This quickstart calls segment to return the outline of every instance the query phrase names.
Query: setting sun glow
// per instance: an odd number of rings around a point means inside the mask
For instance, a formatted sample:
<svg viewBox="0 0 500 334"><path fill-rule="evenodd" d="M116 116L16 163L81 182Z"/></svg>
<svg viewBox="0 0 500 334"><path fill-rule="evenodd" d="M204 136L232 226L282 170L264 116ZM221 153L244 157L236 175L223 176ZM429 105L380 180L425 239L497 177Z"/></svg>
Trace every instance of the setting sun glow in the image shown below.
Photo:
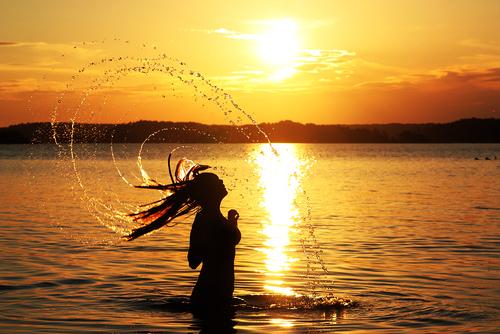
<svg viewBox="0 0 500 334"><path fill-rule="evenodd" d="M261 34L258 39L259 45L259 54L262 60L272 65L279 66L289 65L294 59L299 49L299 43L296 35L297 31L297 25L294 21L286 19L288 20L280 20L272 21L268 30Z"/></svg>
<svg viewBox="0 0 500 334"><path fill-rule="evenodd" d="M156 1L146 7L143 1L130 0L118 10L110 1L92 1L93 5L76 6L72 1L4 1L0 8L0 92L0 127L29 122L44 122L58 97L70 83L75 89L75 95L84 93L75 84L96 77L116 64L108 59L156 59L168 56L185 65L185 73L196 72L227 93L258 122L276 122L287 120L303 123L332 124L410 123L449 122L464 118L498 118L500 83L500 21L497 17L500 10L500 1L488 0L469 1L435 0L430 6L414 0L402 1L389 0L382 7L378 1L337 1L249 2L235 1L229 6L223 1L197 2L195 12L191 2ZM109 92L108 112L102 114L98 122L115 123L148 120L226 124L225 114L209 110L200 112L202 104L187 85L156 71L130 76L116 82ZM89 64L98 64L103 70L77 72ZM95 122L94 118L87 117L80 122ZM72 118L68 112L64 120Z"/></svg>
<svg viewBox="0 0 500 334"><path fill-rule="evenodd" d="M295 73L294 66L294 62L299 51L299 43L297 35L298 26L293 20L287 19L273 20L268 24L269 28L257 37L258 45L258 53L262 61L271 68L271 73L268 78L272 81L280 81L291 77Z"/></svg>

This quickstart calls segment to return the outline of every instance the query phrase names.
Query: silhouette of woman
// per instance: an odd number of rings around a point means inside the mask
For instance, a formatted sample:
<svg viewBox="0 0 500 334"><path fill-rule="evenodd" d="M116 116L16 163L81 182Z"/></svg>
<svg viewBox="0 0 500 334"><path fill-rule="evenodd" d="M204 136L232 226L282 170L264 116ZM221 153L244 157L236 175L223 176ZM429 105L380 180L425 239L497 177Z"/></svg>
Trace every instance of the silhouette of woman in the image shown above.
<svg viewBox="0 0 500 334"><path fill-rule="evenodd" d="M191 302L197 309L208 310L213 307L223 308L231 305L234 283L234 269L235 247L240 241L241 235L237 225L238 214L236 210L229 210L227 220L220 211L220 203L227 193L223 183L215 174L205 173L199 175L204 183L213 191L209 194L200 197L201 209L197 214L191 230L188 257L189 266L194 269L203 263L197 282L191 294Z"/></svg>
<svg viewBox="0 0 500 334"><path fill-rule="evenodd" d="M196 212L196 216L190 234L190 245L188 253L189 266L195 270L202 262L202 267L196 284L191 295L191 303L195 311L212 311L231 306L234 284L234 268L235 248L241 238L241 234L237 226L239 215L236 210L229 210L227 219L223 216L220 210L221 201L228 193L221 179L213 173L199 173L210 167L205 165L199 165L187 159L182 159L178 162L175 172L175 181L170 170L170 155L169 157L169 170L172 181L171 185L162 185L153 180L149 180L149 184L137 187L167 191L167 196L158 201L148 204L148 208L130 215L139 225L125 238L130 241L164 226L173 226L175 218Z"/></svg>

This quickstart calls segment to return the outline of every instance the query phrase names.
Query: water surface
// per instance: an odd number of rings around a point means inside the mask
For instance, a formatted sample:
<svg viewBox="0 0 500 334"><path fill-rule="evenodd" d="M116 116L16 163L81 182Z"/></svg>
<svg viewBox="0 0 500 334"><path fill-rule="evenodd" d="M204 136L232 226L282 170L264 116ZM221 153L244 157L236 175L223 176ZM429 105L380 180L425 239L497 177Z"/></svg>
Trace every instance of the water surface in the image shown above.
<svg viewBox="0 0 500 334"><path fill-rule="evenodd" d="M281 157L272 156L265 145L225 145L197 144L181 151L184 156L217 167L213 170L223 177L230 192L223 204L224 212L233 207L239 211L242 242L237 246L235 295L257 307L242 307L223 325L223 329L240 333L283 332L429 332L497 332L500 300L500 160L474 160L475 157L500 156L500 145L352 145L346 144L276 145ZM0 145L0 296L0 330L4 332L41 332L98 331L136 332L140 331L195 332L208 325L197 320L183 307L198 274L189 268L186 259L190 221L129 243L120 241L117 231L124 226L105 218L109 213L157 199L160 193L131 188L119 176L106 145L76 147L76 165L59 157L51 145ZM356 306L348 308L306 307L299 303L286 307L286 299L298 295L326 296L330 292L356 301ZM166 157L173 145L150 144L143 155L143 165L151 175L167 183ZM139 176L135 162L138 146L115 144L116 164L127 180L135 184ZM270 307L277 302L269 294L277 295L284 307ZM78 170L83 189L75 181L74 166Z"/></svg>

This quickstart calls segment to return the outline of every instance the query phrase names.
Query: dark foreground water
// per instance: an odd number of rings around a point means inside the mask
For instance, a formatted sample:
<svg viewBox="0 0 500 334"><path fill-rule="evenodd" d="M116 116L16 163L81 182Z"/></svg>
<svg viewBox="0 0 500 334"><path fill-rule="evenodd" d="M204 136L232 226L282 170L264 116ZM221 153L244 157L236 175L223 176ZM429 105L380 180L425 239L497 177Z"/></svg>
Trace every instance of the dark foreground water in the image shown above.
<svg viewBox="0 0 500 334"><path fill-rule="evenodd" d="M231 191L223 204L225 211L235 207L239 212L243 238L237 249L235 296L242 299L232 314L204 320L197 319L189 312L186 302L198 273L189 269L186 259L190 220L128 244L119 239L127 225L117 213L132 210L133 206L160 198L160 193L131 188L123 179L133 184L140 184L136 160L138 146L116 144L115 149L116 165L111 158L109 145L75 147L76 162L59 156L52 146L0 146L0 331L8 333L25 332L193 332L284 333L307 332L416 332L420 333L499 332L500 326L500 160L483 160L487 156L500 158L500 145L277 145L279 158L270 153L265 145L196 145L180 150L180 155L211 164ZM166 155L174 145L155 145L146 147L142 162L149 175L167 183ZM344 306L327 297L331 292L354 302Z"/></svg>

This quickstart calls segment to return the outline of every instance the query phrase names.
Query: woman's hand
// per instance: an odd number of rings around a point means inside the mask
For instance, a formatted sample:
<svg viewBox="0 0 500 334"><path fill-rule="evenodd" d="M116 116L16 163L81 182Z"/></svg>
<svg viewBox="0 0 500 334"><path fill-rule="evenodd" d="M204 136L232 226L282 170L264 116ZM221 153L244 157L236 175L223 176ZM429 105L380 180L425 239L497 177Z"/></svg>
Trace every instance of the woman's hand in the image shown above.
<svg viewBox="0 0 500 334"><path fill-rule="evenodd" d="M232 209L228 211L228 220L232 225L237 226L237 222L239 217L239 213L234 209Z"/></svg>

